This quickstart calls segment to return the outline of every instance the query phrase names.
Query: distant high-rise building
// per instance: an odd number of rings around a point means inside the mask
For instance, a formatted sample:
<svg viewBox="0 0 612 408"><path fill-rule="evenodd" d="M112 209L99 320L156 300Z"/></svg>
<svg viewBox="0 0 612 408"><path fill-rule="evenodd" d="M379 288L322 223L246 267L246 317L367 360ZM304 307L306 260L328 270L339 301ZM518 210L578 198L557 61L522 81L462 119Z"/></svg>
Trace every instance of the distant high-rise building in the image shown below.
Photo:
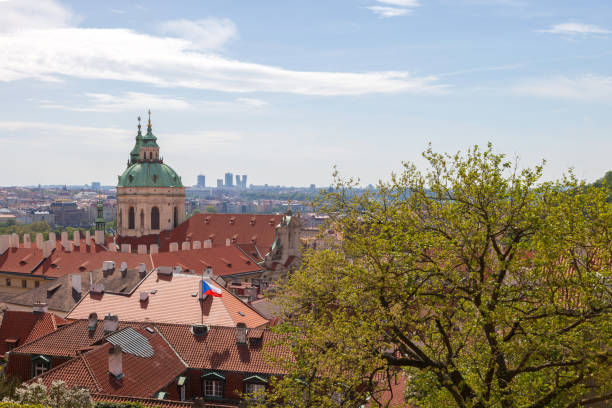
<svg viewBox="0 0 612 408"><path fill-rule="evenodd" d="M94 191L99 191L101 186L101 183L99 182L92 182L91 185L91 189Z"/></svg>
<svg viewBox="0 0 612 408"><path fill-rule="evenodd" d="M197 178L197 187L202 188L206 187L205 186L205 175L198 175Z"/></svg>
<svg viewBox="0 0 612 408"><path fill-rule="evenodd" d="M223 179L217 179L217 188L219 188L223 187Z"/></svg>
<svg viewBox="0 0 612 408"><path fill-rule="evenodd" d="M225 173L225 187L232 187L233 185L233 174L228 172L229 173Z"/></svg>
<svg viewBox="0 0 612 408"><path fill-rule="evenodd" d="M242 178L242 188L246 189L247 187L247 175L243 175Z"/></svg>
<svg viewBox="0 0 612 408"><path fill-rule="evenodd" d="M241 176L239 175L235 175L236 185L235 183L236 187L241 187Z"/></svg>

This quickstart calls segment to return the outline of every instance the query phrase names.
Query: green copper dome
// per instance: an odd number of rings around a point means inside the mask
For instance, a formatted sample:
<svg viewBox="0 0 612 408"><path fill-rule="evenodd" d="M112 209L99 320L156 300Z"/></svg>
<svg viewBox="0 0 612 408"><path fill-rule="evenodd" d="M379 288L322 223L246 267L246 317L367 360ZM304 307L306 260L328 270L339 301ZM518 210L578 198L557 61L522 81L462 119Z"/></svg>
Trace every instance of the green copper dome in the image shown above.
<svg viewBox="0 0 612 408"><path fill-rule="evenodd" d="M117 187L183 187L180 176L170 167L160 162L142 162L140 163L135 163L128 167L119 178Z"/></svg>

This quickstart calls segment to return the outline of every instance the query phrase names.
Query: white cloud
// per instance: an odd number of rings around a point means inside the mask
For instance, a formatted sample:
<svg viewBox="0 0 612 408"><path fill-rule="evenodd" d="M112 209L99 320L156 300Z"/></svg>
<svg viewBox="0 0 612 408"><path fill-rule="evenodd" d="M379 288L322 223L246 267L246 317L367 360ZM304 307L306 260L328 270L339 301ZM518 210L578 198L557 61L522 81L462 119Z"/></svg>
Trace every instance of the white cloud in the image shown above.
<svg viewBox="0 0 612 408"><path fill-rule="evenodd" d="M408 15L412 13L411 7L412 8L419 6L419 0L375 0L379 3L384 4L384 6L372 6L366 7L371 11L380 16L385 18L401 16Z"/></svg>
<svg viewBox="0 0 612 408"><path fill-rule="evenodd" d="M232 21L228 19L207 18L193 21L184 19L168 21L160 25L160 29L162 33L173 35L190 41L194 46L194 48L206 50L216 50L222 48L228 41L237 37L237 31L236 27Z"/></svg>
<svg viewBox="0 0 612 408"><path fill-rule="evenodd" d="M424 92L436 92L442 88L435 77L414 77L404 71L368 72L364 73L301 71L290 70L279 67L240 61L223 57L210 52L194 51L194 43L188 39L162 37L140 33L126 29L105 29L67 27L42 29L34 28L8 32L0 37L0 80L5 82L29 79L48 80L60 80L65 77L100 80L113 80L145 83L163 87L176 87L212 90L226 92L273 92L312 95L356 95L373 93ZM69 20L55 18L56 13L50 13L49 19L56 25ZM16 7L18 12L27 14L31 11ZM10 1L2 4L14 4Z"/></svg>
<svg viewBox="0 0 612 408"><path fill-rule="evenodd" d="M182 99L167 97L167 96L133 92L126 92L120 95L114 95L102 93L88 93L84 95L88 99L87 103L77 106L58 104L48 101L44 101L41 106L47 108L61 109L85 112L117 112L129 110L161 109L168 110L184 110L192 108L191 104Z"/></svg>
<svg viewBox="0 0 612 408"><path fill-rule="evenodd" d="M268 102L259 99L251 98L237 98L236 101L237 102L241 104L253 107L262 107L268 105Z"/></svg>
<svg viewBox="0 0 612 408"><path fill-rule="evenodd" d="M76 22L77 18L71 11L52 0L10 0L6 1L0 1L0 32L18 31L33 28L43 29L54 28L67 27Z"/></svg>
<svg viewBox="0 0 612 408"><path fill-rule="evenodd" d="M530 79L522 82L514 87L513 91L518 94L538 97L569 100L584 101L612 101L612 77L590 75L573 78L562 76L551 78Z"/></svg>
<svg viewBox="0 0 612 408"><path fill-rule="evenodd" d="M382 17L388 18L389 17L394 17L406 15L410 14L411 10L403 8L392 7L384 6L369 6L367 8Z"/></svg>
<svg viewBox="0 0 612 408"><path fill-rule="evenodd" d="M575 35L603 34L610 34L612 31L595 25L585 24L573 22L569 22L567 23L557 24L548 29L539 31L543 32L556 34Z"/></svg>
<svg viewBox="0 0 612 408"><path fill-rule="evenodd" d="M419 5L419 1L417 0L376 0L377 2L390 5L402 7L415 7Z"/></svg>
<svg viewBox="0 0 612 408"><path fill-rule="evenodd" d="M48 147L54 148L59 144L67 143L71 144L77 139L81 145L108 146L125 141L128 134L125 129L82 126L56 123L36 122L5 121L0 123L0 130L2 134L3 143L8 142L14 139L19 145L23 146L25 134L29 143L35 143L38 149Z"/></svg>

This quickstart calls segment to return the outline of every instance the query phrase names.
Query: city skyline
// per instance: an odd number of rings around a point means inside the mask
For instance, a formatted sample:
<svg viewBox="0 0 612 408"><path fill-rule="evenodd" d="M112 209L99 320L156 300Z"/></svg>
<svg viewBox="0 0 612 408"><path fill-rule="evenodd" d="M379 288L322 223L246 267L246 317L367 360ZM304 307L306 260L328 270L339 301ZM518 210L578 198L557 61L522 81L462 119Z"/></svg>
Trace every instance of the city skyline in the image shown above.
<svg viewBox="0 0 612 408"><path fill-rule="evenodd" d="M261 185L330 185L333 166L337 164L341 175L359 177L365 186L401 169L402 160L424 165L420 155L430 141L434 150L452 153L471 145L492 142L498 152L521 156L521 165L531 166L546 158L545 179L556 179L573 166L578 177L593 181L610 169L609 153L612 149L612 120L609 116L612 88L610 40L612 5L602 0L581 4L567 1L488 0L362 0L328 3L243 3L211 2L147 3L0 0L0 95L1 185L84 184L96 179L104 185L115 185L136 132L136 117L152 109L153 128L166 157L188 185L196 185L197 174L207 174L209 187L230 168L233 174L248 174L250 183Z"/></svg>

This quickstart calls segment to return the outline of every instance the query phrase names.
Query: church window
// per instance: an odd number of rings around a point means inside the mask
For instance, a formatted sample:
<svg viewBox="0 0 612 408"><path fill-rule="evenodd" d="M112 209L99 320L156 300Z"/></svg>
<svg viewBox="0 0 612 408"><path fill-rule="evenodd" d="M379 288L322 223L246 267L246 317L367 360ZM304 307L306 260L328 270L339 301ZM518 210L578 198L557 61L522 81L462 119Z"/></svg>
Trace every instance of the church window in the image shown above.
<svg viewBox="0 0 612 408"><path fill-rule="evenodd" d="M140 217L140 226L142 230L144 227L144 212L145 211L141 210Z"/></svg>
<svg viewBox="0 0 612 408"><path fill-rule="evenodd" d="M156 183L157 179L157 175L153 175L153 182Z"/></svg>
<svg viewBox="0 0 612 408"><path fill-rule="evenodd" d="M135 229L135 212L134 207L130 207L128 217L128 229Z"/></svg>
<svg viewBox="0 0 612 408"><path fill-rule="evenodd" d="M151 211L151 228L152 230L156 230L160 229L160 213L158 207L153 207Z"/></svg>
<svg viewBox="0 0 612 408"><path fill-rule="evenodd" d="M177 207L174 207L173 215L174 217L174 221L173 226L175 229L178 225L178 211Z"/></svg>
<svg viewBox="0 0 612 408"><path fill-rule="evenodd" d="M130 174L129 177L129 182L131 183L133 180L133 175Z"/></svg>

